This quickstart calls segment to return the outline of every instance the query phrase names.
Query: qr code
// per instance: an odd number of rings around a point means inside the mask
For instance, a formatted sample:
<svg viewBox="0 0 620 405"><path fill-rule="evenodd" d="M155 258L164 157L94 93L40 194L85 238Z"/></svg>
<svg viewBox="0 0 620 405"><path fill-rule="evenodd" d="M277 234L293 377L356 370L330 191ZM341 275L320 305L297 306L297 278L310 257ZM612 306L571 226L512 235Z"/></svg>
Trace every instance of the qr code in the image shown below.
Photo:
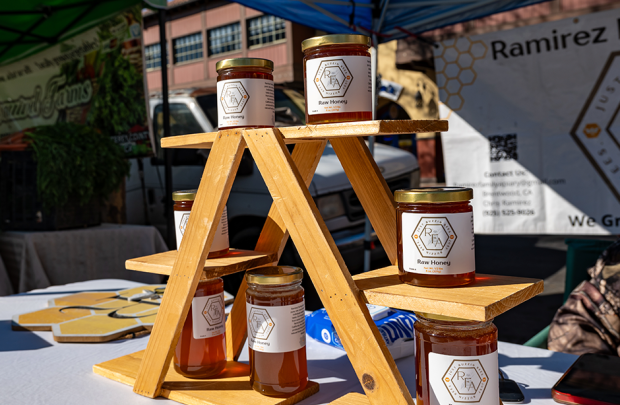
<svg viewBox="0 0 620 405"><path fill-rule="evenodd" d="M494 135L488 137L490 144L490 160L493 162L504 160L518 160L517 145L517 134L508 134L504 135Z"/></svg>

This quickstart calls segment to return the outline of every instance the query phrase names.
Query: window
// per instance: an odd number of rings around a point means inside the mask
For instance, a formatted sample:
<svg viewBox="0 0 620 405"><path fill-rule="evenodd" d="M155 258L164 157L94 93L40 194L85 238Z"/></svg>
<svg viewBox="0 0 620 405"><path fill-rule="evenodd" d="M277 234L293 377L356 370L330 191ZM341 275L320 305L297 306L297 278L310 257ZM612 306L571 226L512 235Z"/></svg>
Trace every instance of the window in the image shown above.
<svg viewBox="0 0 620 405"><path fill-rule="evenodd" d="M234 23L232 24L212 29L208 31L208 39L209 43L208 50L210 56L225 53L236 51L241 49L241 30L240 23Z"/></svg>
<svg viewBox="0 0 620 405"><path fill-rule="evenodd" d="M290 126L305 125L305 103L304 96L293 90L285 89L286 90L275 89L274 93L275 101L275 120L280 124L276 126Z"/></svg>
<svg viewBox="0 0 620 405"><path fill-rule="evenodd" d="M206 94L208 95L197 96L196 99L199 105L209 120L216 129L218 125L217 100L217 94Z"/></svg>
<svg viewBox="0 0 620 405"><path fill-rule="evenodd" d="M203 58L203 46L202 33L198 33L178 38L173 40L174 56L174 64L181 63Z"/></svg>
<svg viewBox="0 0 620 405"><path fill-rule="evenodd" d="M285 20L281 18L269 15L264 15L248 21L248 39L249 47L260 46L266 44L274 43L282 41L285 39Z"/></svg>
<svg viewBox="0 0 620 405"><path fill-rule="evenodd" d="M178 103L169 103L170 115L170 122L171 136L182 135L205 132L198 122L190 109L186 104ZM187 153L183 152L179 153L182 149L174 150L173 159L173 164L205 164L194 151ZM158 145L160 145L163 134L163 105L159 104L154 107L153 129ZM163 161L164 155L162 148L157 148L157 157ZM184 159L186 163L174 163L180 159ZM194 163L187 163L188 159Z"/></svg>
<svg viewBox="0 0 620 405"><path fill-rule="evenodd" d="M147 70L161 68L161 56L160 43L149 45L144 47L145 51L146 65Z"/></svg>

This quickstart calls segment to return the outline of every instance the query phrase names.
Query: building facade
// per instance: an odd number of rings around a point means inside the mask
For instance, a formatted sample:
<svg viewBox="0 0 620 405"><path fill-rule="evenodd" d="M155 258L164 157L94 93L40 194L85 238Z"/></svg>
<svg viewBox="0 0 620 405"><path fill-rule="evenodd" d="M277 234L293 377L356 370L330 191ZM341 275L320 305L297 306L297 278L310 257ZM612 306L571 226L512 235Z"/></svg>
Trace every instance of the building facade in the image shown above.
<svg viewBox="0 0 620 405"><path fill-rule="evenodd" d="M303 73L302 61L303 57L299 44L304 39L315 35L315 30L233 3L225 1L193 0L177 0L169 3L169 8L166 13L166 37L168 52L169 90L197 87L215 87L217 75L215 64L222 59L242 57L253 57L269 59L274 62L274 82L279 83L288 83L302 85ZM144 35L148 90L152 92L161 90L161 56L158 13L148 12L144 14Z"/></svg>

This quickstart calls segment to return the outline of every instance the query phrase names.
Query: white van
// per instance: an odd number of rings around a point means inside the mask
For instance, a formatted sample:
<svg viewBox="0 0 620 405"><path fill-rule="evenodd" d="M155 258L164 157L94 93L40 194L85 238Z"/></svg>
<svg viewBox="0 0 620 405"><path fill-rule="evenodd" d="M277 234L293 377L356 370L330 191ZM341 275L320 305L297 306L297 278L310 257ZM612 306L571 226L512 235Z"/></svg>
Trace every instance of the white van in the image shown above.
<svg viewBox="0 0 620 405"><path fill-rule="evenodd" d="M309 189L351 273L359 273L363 267L364 212L332 147L328 144L321 159ZM253 249L272 202L272 198L250 154L246 152L235 181L227 204L231 247ZM189 90L169 92L171 132L173 136L194 133L217 131L217 109L215 89L189 89ZM391 190L419 186L420 176L416 158L410 153L393 147L375 143L374 157ZM144 171L149 221L165 235L166 223L164 212L164 168L163 153L159 147L156 158L144 159ZM172 149L173 157L172 177L174 190L193 189L198 188L208 150ZM276 126L304 125L304 97L294 90L276 87ZM127 219L129 224L146 224L142 194L136 160L132 159L131 176L126 183ZM155 94L150 97L150 112L152 117L157 147L162 135L162 96ZM301 261L292 246L286 246L281 262L290 265L301 265ZM373 260L385 259L385 254L373 233L376 248L372 252ZM226 290L234 291L232 286Z"/></svg>

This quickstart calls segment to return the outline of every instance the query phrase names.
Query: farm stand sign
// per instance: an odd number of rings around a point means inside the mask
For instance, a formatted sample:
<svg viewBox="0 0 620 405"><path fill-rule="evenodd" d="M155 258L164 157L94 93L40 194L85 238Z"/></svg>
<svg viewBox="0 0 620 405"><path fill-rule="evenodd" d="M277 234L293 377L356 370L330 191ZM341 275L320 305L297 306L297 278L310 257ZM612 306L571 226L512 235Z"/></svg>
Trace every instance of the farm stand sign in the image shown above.
<svg viewBox="0 0 620 405"><path fill-rule="evenodd" d="M54 124L58 122L69 122L91 126L108 135L123 148L127 157L146 156L152 154L152 138L149 132L143 68L141 13L140 7L136 6L105 20L96 27L25 59L0 67L0 138L37 126Z"/></svg>

